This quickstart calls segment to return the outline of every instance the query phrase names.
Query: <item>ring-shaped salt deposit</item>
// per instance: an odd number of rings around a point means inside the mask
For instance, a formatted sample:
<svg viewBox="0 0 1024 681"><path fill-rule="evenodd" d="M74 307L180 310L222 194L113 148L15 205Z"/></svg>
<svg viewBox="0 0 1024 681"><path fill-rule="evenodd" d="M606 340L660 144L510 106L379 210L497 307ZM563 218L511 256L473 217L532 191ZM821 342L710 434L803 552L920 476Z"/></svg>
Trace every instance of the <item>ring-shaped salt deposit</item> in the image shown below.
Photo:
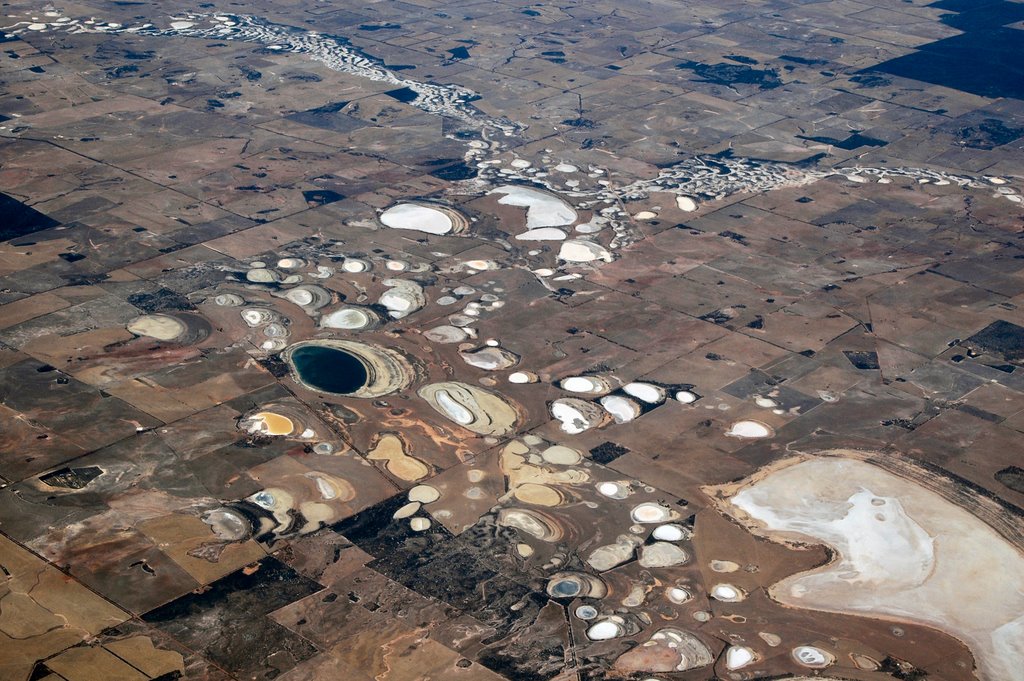
<svg viewBox="0 0 1024 681"><path fill-rule="evenodd" d="M548 543L554 543L563 539L566 533L561 521L537 509L507 508L498 512L497 525L504 527L511 527L522 531L535 538Z"/></svg>
<svg viewBox="0 0 1024 681"><path fill-rule="evenodd" d="M745 599L746 593L738 587L728 584L718 584L712 587L710 594L714 599L725 602L738 602Z"/></svg>
<svg viewBox="0 0 1024 681"><path fill-rule="evenodd" d="M628 496L631 490L626 486L616 482L607 481L597 484L597 491L604 496L615 499L623 499Z"/></svg>
<svg viewBox="0 0 1024 681"><path fill-rule="evenodd" d="M372 311L354 307L344 307L321 316L320 323L321 328L328 328L350 330L362 330L375 325L378 320L376 316Z"/></svg>
<svg viewBox="0 0 1024 681"><path fill-rule="evenodd" d="M670 509L655 502L644 502L633 508L631 512L631 517L635 522L644 524L661 523L672 519L673 513Z"/></svg>
<svg viewBox="0 0 1024 681"><path fill-rule="evenodd" d="M679 587L670 587L666 592L667 598L672 602L678 604L686 603L692 599L692 594L686 589Z"/></svg>
<svg viewBox="0 0 1024 681"><path fill-rule="evenodd" d="M823 668L829 666L835 661L835 657L829 652L813 646L798 646L792 650L792 657L800 664L812 668Z"/></svg>
<svg viewBox="0 0 1024 681"><path fill-rule="evenodd" d="M229 294L220 294L214 297L214 303L219 306L228 307L233 307L242 305L244 302L243 298L235 294Z"/></svg>
<svg viewBox="0 0 1024 681"><path fill-rule="evenodd" d="M454 381L446 381L422 386L416 394L427 401L433 409L450 420L479 435L494 436L504 435L512 431L517 423L518 415L517 409L500 395L476 386Z"/></svg>
<svg viewBox="0 0 1024 681"><path fill-rule="evenodd" d="M389 228L409 230L438 235L457 233L465 227L465 220L460 218L452 210L416 203L400 203L385 210L380 216L380 222Z"/></svg>

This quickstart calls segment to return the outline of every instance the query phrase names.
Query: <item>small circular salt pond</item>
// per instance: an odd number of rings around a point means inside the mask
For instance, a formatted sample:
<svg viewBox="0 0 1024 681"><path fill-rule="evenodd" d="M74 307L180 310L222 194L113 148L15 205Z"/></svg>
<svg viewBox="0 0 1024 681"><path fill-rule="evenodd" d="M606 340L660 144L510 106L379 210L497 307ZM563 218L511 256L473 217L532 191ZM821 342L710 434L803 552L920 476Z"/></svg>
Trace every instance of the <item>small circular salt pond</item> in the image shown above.
<svg viewBox="0 0 1024 681"><path fill-rule="evenodd" d="M273 338L281 338L286 337L290 334L284 325L277 323L269 323L263 329L263 334L268 337Z"/></svg>
<svg viewBox="0 0 1024 681"><path fill-rule="evenodd" d="M689 533L682 526L675 524L667 524L658 526L651 534L656 540L672 542L679 541L686 539Z"/></svg>
<svg viewBox="0 0 1024 681"><path fill-rule="evenodd" d="M415 517L410 520L410 527L413 531L420 532L427 530L431 527L431 522L429 519L422 517Z"/></svg>
<svg viewBox="0 0 1024 681"><path fill-rule="evenodd" d="M349 307L339 309L322 316L320 322L320 326L326 328L353 330L363 329L369 326L373 321L369 313L361 309Z"/></svg>
<svg viewBox="0 0 1024 681"><path fill-rule="evenodd" d="M697 210L698 206L695 200L687 196L677 196L676 199L677 207L684 212L693 212Z"/></svg>
<svg viewBox="0 0 1024 681"><path fill-rule="evenodd" d="M410 489L407 496L409 500L426 504L432 503L440 498L440 493L435 487L428 485L418 485Z"/></svg>
<svg viewBox="0 0 1024 681"><path fill-rule="evenodd" d="M624 633L623 627L614 621L604 620L593 625L587 630L586 634L589 639L597 641L614 639L620 636Z"/></svg>
<svg viewBox="0 0 1024 681"><path fill-rule="evenodd" d="M832 664L835 660L834 656L830 653L813 646L798 646L792 650L792 655L795 660L802 665L813 668L823 668Z"/></svg>
<svg viewBox="0 0 1024 681"><path fill-rule="evenodd" d="M313 344L296 347L289 355L290 362L303 382L315 389L336 394L350 394L365 386L369 377L366 366L357 356L339 348Z"/></svg>
<svg viewBox="0 0 1024 681"><path fill-rule="evenodd" d="M279 277L275 271L261 267L261 268L250 269L246 274L246 279L251 282L256 283L273 283L278 281Z"/></svg>
<svg viewBox="0 0 1024 681"><path fill-rule="evenodd" d="M582 454L577 450L565 446L555 445L546 449L541 453L541 457L545 462L559 465L574 465L582 461Z"/></svg>
<svg viewBox="0 0 1024 681"><path fill-rule="evenodd" d="M461 328L455 326L445 325L441 325L424 331L422 336L433 342L447 344L460 342L469 338L469 334Z"/></svg>
<svg viewBox="0 0 1024 681"><path fill-rule="evenodd" d="M672 602L678 604L686 603L692 599L690 592L683 588L679 587L672 587L666 590L666 597Z"/></svg>
<svg viewBox="0 0 1024 681"><path fill-rule="evenodd" d="M547 590L552 597L559 598L571 598L576 596L582 591L582 586L578 579L561 579L550 583Z"/></svg>
<svg viewBox="0 0 1024 681"><path fill-rule="evenodd" d="M771 436L773 432L771 428L765 424L758 421L748 420L745 420L734 423L726 434L728 436L746 439L751 439L762 438Z"/></svg>
<svg viewBox="0 0 1024 681"><path fill-rule="evenodd" d="M626 485L615 482L608 481L597 484L597 491L604 496L615 499L624 499L630 495L631 489Z"/></svg>
<svg viewBox="0 0 1024 681"><path fill-rule="evenodd" d="M649 383L641 382L632 382L623 386L623 391L629 395L649 404L657 404L665 400L666 395L665 390L658 386Z"/></svg>
<svg viewBox="0 0 1024 681"><path fill-rule="evenodd" d="M562 389L570 392L583 393L597 393L602 392L607 389L605 382L601 379L593 377L583 376L572 376L561 380L559 384Z"/></svg>
<svg viewBox="0 0 1024 681"><path fill-rule="evenodd" d="M351 258L346 258L342 265L342 270L349 273L359 273L367 271L372 267L366 260Z"/></svg>
<svg viewBox="0 0 1024 681"><path fill-rule="evenodd" d="M739 588L729 584L716 584L711 590L710 595L717 600L725 602L737 602L743 600L745 596L744 592Z"/></svg>
<svg viewBox="0 0 1024 681"><path fill-rule="evenodd" d="M684 390L676 391L675 398L678 402L685 404L691 404L697 400L697 395L690 391Z"/></svg>
<svg viewBox="0 0 1024 681"><path fill-rule="evenodd" d="M631 512L631 517L635 522L645 524L656 523L660 523L670 519L672 514L669 509L655 502L644 502L633 508Z"/></svg>
<svg viewBox="0 0 1024 681"><path fill-rule="evenodd" d="M313 303L315 299L315 294L311 291L307 289L297 289L299 288L288 291L285 295L287 299L296 304L302 306L307 306Z"/></svg>
<svg viewBox="0 0 1024 681"><path fill-rule="evenodd" d="M508 375L508 382L515 384L525 384L537 382L537 377L530 372L523 372L514 372Z"/></svg>
<svg viewBox="0 0 1024 681"><path fill-rule="evenodd" d="M600 403L607 413L612 416L616 423L626 423L632 421L640 415L641 411L641 407L628 398L618 395L611 395L600 398Z"/></svg>
<svg viewBox="0 0 1024 681"><path fill-rule="evenodd" d="M597 617L598 613L597 609L593 606L589 605L582 605L575 609L574 613L577 618L585 621L593 619Z"/></svg>

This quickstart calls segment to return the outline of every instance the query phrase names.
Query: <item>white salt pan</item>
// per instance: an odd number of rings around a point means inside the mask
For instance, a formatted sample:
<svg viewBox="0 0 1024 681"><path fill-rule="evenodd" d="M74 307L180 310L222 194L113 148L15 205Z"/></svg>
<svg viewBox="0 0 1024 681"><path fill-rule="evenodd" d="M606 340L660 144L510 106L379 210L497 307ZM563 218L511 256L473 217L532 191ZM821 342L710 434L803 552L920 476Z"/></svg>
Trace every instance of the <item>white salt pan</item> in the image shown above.
<svg viewBox="0 0 1024 681"><path fill-rule="evenodd" d="M559 259L569 262L586 263L601 260L608 262L612 260L611 253L599 244L593 242L578 240L571 240L563 243L558 254Z"/></svg>
<svg viewBox="0 0 1024 681"><path fill-rule="evenodd" d="M729 436L743 438L759 438L771 436L771 430L765 425L756 421L745 420L734 423L726 434Z"/></svg>
<svg viewBox="0 0 1024 681"><path fill-rule="evenodd" d="M595 624L587 630L587 637L592 640L607 640L615 638L622 634L622 627L616 623L609 621L603 621Z"/></svg>
<svg viewBox="0 0 1024 681"><path fill-rule="evenodd" d="M576 211L563 200L549 193L524 187L509 185L505 185L495 189L491 192L506 195L498 201L502 204L523 207L527 208L527 229L534 229L544 227L555 227L569 225L575 222L578 217Z"/></svg>
<svg viewBox="0 0 1024 681"><path fill-rule="evenodd" d="M634 420L640 413L640 409L638 405L630 399L616 395L602 397L599 404L612 416L616 423L625 423Z"/></svg>
<svg viewBox="0 0 1024 681"><path fill-rule="evenodd" d="M449 233L453 227L451 219L443 212L429 207L415 204L397 204L380 215L380 222L390 228L411 230L440 235Z"/></svg>
<svg viewBox="0 0 1024 681"><path fill-rule="evenodd" d="M676 202L679 209L685 212L692 212L696 211L698 207L696 202L692 198L685 196L676 196Z"/></svg>
<svg viewBox="0 0 1024 681"><path fill-rule="evenodd" d="M566 239L566 233L560 229L552 227L545 227L530 230L515 236L515 240L526 241L560 241Z"/></svg>
<svg viewBox="0 0 1024 681"><path fill-rule="evenodd" d="M739 669L750 664L755 658L753 651L746 647L734 646L729 648L726 654L726 665L728 669L733 670Z"/></svg>
<svg viewBox="0 0 1024 681"><path fill-rule="evenodd" d="M622 387L624 392L644 402L651 404L656 404L662 402L665 398L665 391L659 387L648 383L640 382L631 382Z"/></svg>

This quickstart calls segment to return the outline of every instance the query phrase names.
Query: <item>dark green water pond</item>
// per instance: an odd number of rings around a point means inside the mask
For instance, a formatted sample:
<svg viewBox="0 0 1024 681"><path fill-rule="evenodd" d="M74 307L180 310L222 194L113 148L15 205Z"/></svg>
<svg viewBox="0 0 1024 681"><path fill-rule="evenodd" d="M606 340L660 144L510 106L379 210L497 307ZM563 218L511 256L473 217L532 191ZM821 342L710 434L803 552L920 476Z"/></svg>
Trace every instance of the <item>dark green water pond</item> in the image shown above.
<svg viewBox="0 0 1024 681"><path fill-rule="evenodd" d="M293 366L300 379L307 385L322 391L338 394L350 394L365 386L369 376L364 365L354 354L336 348L314 345L304 345L291 352L290 359Z"/></svg>

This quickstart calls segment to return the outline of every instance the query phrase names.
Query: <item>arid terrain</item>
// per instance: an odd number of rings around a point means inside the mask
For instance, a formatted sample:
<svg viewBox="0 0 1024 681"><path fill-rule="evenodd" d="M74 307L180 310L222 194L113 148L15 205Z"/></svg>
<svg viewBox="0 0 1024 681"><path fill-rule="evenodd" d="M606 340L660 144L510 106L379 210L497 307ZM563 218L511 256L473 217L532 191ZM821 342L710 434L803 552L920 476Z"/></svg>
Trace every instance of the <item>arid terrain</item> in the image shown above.
<svg viewBox="0 0 1024 681"><path fill-rule="evenodd" d="M1024 679L1024 317L1024 3L941 0L554 2L114 2L31 3L4 3L0 32L0 681L459 681L751 681L755 679L1014 681Z"/></svg>

